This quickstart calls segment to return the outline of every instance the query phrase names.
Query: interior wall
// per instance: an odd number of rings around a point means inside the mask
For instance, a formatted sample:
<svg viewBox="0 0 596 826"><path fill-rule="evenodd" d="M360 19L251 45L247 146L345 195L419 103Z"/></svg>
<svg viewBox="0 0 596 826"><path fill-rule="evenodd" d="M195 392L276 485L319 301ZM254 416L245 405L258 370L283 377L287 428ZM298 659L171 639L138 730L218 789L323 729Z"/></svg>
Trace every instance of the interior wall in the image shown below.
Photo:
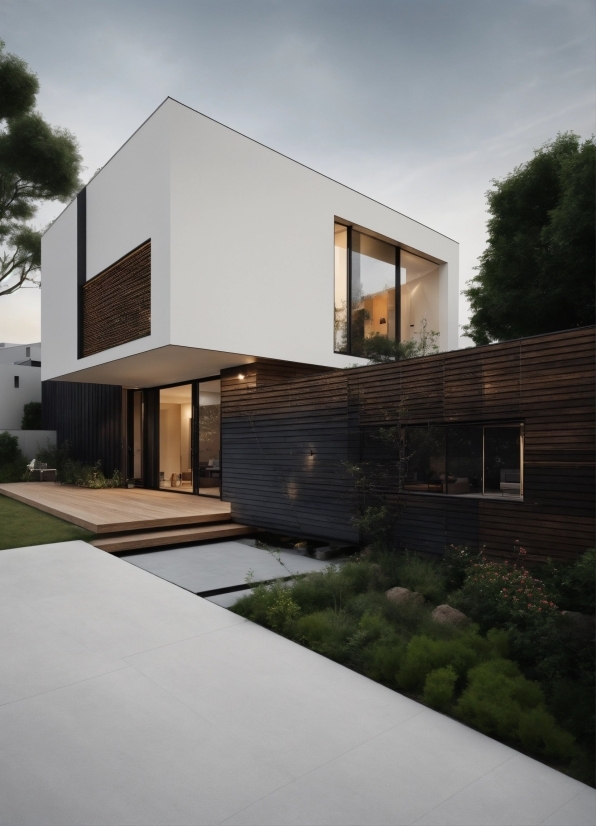
<svg viewBox="0 0 596 826"><path fill-rule="evenodd" d="M181 457L180 453L181 433L181 418L180 411L181 405L170 403L160 403L160 472L164 472L164 480L168 481L172 473L181 473Z"/></svg>

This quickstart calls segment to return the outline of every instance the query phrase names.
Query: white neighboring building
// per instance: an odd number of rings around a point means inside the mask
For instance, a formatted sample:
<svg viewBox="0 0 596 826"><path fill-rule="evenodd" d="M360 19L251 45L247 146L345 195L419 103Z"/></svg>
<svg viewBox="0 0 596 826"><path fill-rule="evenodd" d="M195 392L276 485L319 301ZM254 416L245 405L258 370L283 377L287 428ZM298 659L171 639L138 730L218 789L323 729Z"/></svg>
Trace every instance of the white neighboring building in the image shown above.
<svg viewBox="0 0 596 826"><path fill-rule="evenodd" d="M24 405L30 402L41 402L41 342L29 344L20 344L0 343L0 432L7 430L20 430Z"/></svg>

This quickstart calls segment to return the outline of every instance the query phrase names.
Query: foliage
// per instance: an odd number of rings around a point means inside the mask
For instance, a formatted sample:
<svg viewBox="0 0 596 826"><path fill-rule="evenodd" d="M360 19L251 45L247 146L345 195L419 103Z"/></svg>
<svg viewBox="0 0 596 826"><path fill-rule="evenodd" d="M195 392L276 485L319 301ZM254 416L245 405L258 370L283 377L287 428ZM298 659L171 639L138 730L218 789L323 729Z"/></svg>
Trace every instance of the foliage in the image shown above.
<svg viewBox="0 0 596 826"><path fill-rule="evenodd" d="M65 442L58 446L49 444L45 447L39 450L36 457L39 461L47 464L49 468L55 468L57 472L57 482L92 488L106 488L121 487L123 483L122 473L116 468L112 478L106 478L101 469L101 462L97 461L94 466L84 465L71 457L69 442Z"/></svg>
<svg viewBox="0 0 596 826"><path fill-rule="evenodd" d="M468 575L470 567L479 560L479 553L464 546L450 545L447 548L443 557L443 566L445 573L447 587L452 590L461 588Z"/></svg>
<svg viewBox="0 0 596 826"><path fill-rule="evenodd" d="M433 708L452 715L490 735L507 741L589 783L593 742L590 722L593 718L593 656L588 649L591 643L570 637L558 612L552 607L544 584L523 569L489 562L466 548L452 548L444 562L411 554L367 549L361 557L294 580L291 585L259 586L234 606L234 611L396 690L404 691ZM447 600L449 604L466 599L478 623L462 628L435 622L431 615L434 604ZM384 592L397 584L426 594L426 604L391 602ZM448 582L463 586L454 596L446 596ZM588 561L578 562L580 570L588 566Z"/></svg>
<svg viewBox="0 0 596 826"><path fill-rule="evenodd" d="M456 713L461 720L490 735L521 742L532 753L567 761L574 755L574 737L559 727L552 715L547 712L544 703L544 696L538 684L523 677L515 663L510 660L497 659L477 665L468 673L468 685L457 704Z"/></svg>
<svg viewBox="0 0 596 826"><path fill-rule="evenodd" d="M26 472L27 462L21 451L18 438L5 431L0 434L0 483L19 482L23 480Z"/></svg>
<svg viewBox="0 0 596 826"><path fill-rule="evenodd" d="M22 454L19 446L19 441L17 437L10 434L6 431L0 434L0 467L13 462Z"/></svg>
<svg viewBox="0 0 596 826"><path fill-rule="evenodd" d="M65 201L72 197L80 186L81 157L75 137L65 129L51 127L34 108L39 87L37 78L24 61L5 51L5 44L0 40L0 242L5 249L0 255L0 295L12 293L27 282L39 284L41 233L26 224L35 215L39 202L56 200Z"/></svg>
<svg viewBox="0 0 596 826"><path fill-rule="evenodd" d="M566 132L536 150L532 159L518 167L504 179L492 181L493 188L487 194L489 217L488 226L488 245L480 260L478 272L464 293L469 299L472 311L470 325L463 330L477 345L593 324L595 319L594 306L595 235L594 222L596 144L593 137L582 144L578 135Z"/></svg>
<svg viewBox="0 0 596 826"><path fill-rule="evenodd" d="M4 496L0 496L0 550L4 549L75 540L88 541L93 535L84 529Z"/></svg>
<svg viewBox="0 0 596 826"><path fill-rule="evenodd" d="M427 319L422 317L419 331L414 334L418 337L407 341L399 341L393 340L384 335L377 333L362 339L357 346L357 355L369 359L370 364L393 362L397 360L415 358L440 352L437 342L439 335L437 331L427 329Z"/></svg>
<svg viewBox="0 0 596 826"><path fill-rule="evenodd" d="M488 562L484 559L471 565L466 580L456 599L457 607L481 625L481 629L485 631L493 627L525 627L538 615L545 617L555 614L557 607L541 581L533 577L528 570L505 563Z"/></svg>
<svg viewBox="0 0 596 826"><path fill-rule="evenodd" d="M21 426L21 430L42 430L42 406L40 402L30 402L24 405Z"/></svg>
<svg viewBox="0 0 596 826"><path fill-rule="evenodd" d="M445 667L436 669L430 672L427 677L425 682L423 694L424 702L433 708L442 711L446 711L451 704L453 697L458 676L454 669L450 665Z"/></svg>
<svg viewBox="0 0 596 826"><path fill-rule="evenodd" d="M595 611L596 581L596 549L592 548L585 552L581 557L571 564L549 562L540 575L555 595L556 601L562 610L571 610L593 615Z"/></svg>

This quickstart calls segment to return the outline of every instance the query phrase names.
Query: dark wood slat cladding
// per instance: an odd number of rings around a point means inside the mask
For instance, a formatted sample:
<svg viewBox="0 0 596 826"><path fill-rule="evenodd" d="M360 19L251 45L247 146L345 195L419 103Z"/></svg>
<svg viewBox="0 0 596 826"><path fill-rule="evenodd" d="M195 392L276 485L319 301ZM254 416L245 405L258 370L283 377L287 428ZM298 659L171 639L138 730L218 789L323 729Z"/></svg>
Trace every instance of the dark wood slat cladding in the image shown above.
<svg viewBox="0 0 596 826"><path fill-rule="evenodd" d="M88 356L125 343L150 335L151 331L151 242L149 240L85 283L82 289L83 318L82 322L83 356Z"/></svg>
<svg viewBox="0 0 596 826"><path fill-rule="evenodd" d="M358 540L351 519L355 505L351 481L345 472L344 461L373 458L378 451L369 435L376 428L395 423L401 406L411 423L518 422L524 423L524 501L510 501L427 494L405 494L401 497L402 515L396 542L413 550L442 553L448 543L484 547L490 555L516 557L520 545L527 550L527 560L572 559L594 543L594 364L595 328L585 328L413 360L291 379L292 365L281 375L250 364L242 382L234 370L222 377L223 494L232 504L234 516L246 523L288 533L348 541Z"/></svg>
<svg viewBox="0 0 596 826"><path fill-rule="evenodd" d="M73 458L85 464L92 465L99 460L106 475L111 476L115 469L122 470L122 390L121 386L55 381L42 382L42 424L44 429L57 430L57 441L60 446L67 441Z"/></svg>

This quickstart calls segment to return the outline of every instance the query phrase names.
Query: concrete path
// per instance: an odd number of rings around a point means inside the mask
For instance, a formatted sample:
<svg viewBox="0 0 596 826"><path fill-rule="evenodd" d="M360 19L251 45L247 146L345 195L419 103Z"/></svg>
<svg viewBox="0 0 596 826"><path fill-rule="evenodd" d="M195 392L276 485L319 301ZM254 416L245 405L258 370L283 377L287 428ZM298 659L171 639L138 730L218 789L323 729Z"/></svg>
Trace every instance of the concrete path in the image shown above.
<svg viewBox="0 0 596 826"><path fill-rule="evenodd" d="M79 541L0 551L0 823L9 826L184 826L188 824L364 825L412 824L593 826L596 822L596 792L478 733L163 580Z"/></svg>
<svg viewBox="0 0 596 826"><path fill-rule="evenodd" d="M123 555L119 558L197 594L202 594L210 591L245 585L250 571L255 583L324 569L329 563L285 551L278 552L283 565L269 552L241 540L209 543L166 550Z"/></svg>

